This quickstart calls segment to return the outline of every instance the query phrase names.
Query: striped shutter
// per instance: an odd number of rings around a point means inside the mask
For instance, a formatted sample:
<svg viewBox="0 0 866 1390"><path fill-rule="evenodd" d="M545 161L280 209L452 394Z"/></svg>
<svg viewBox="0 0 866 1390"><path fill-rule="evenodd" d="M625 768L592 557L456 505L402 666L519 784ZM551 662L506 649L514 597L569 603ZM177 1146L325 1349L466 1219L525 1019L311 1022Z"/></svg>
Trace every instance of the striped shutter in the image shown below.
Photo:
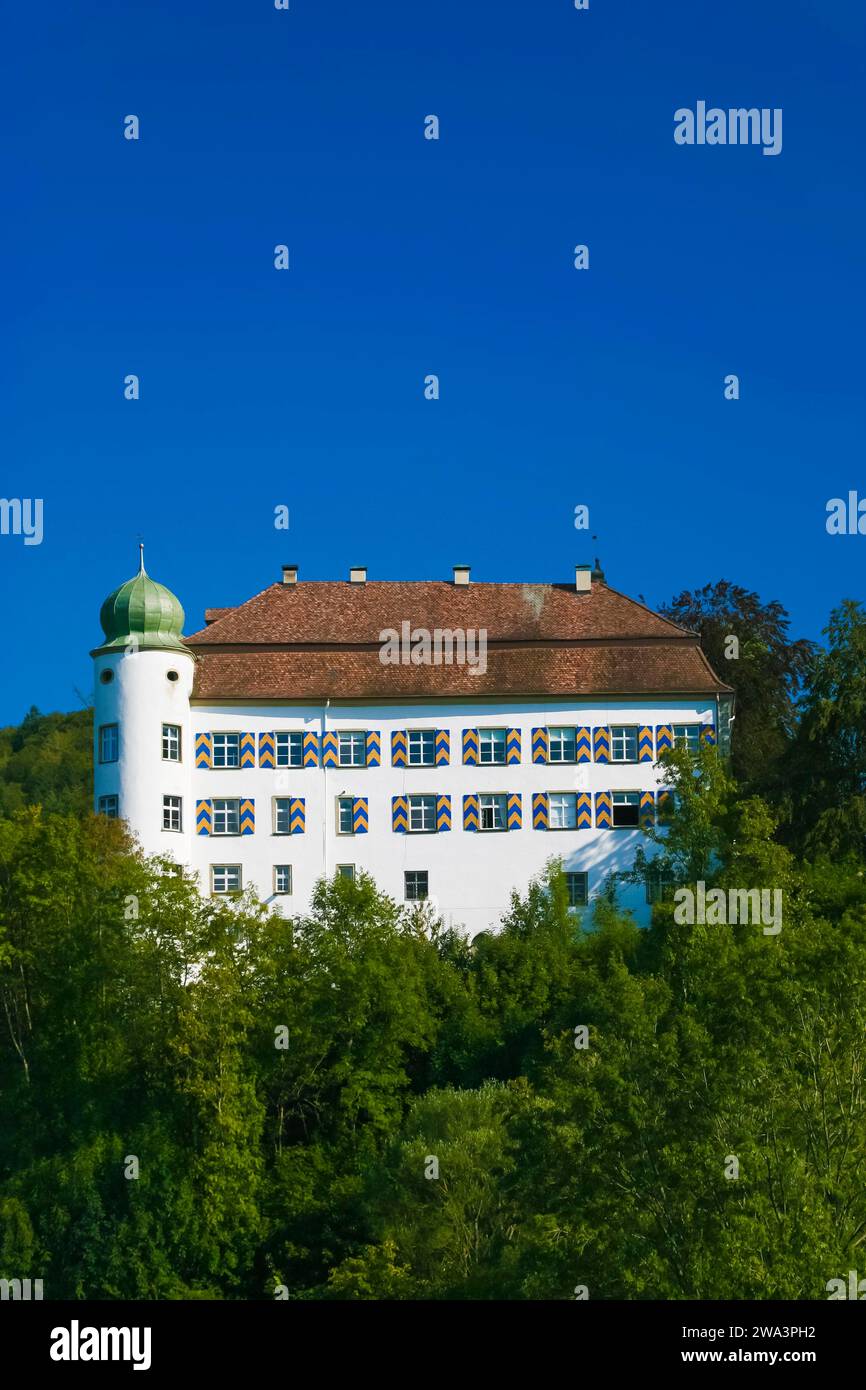
<svg viewBox="0 0 866 1390"><path fill-rule="evenodd" d="M240 800L240 832L242 836L254 834L255 826L255 818L254 799L250 798Z"/></svg>
<svg viewBox="0 0 866 1390"><path fill-rule="evenodd" d="M611 740L610 729L604 725L594 729L594 754L595 762L601 764L608 764L611 760Z"/></svg>
<svg viewBox="0 0 866 1390"><path fill-rule="evenodd" d="M367 833L369 828L368 802L368 798L364 797L357 797L353 799L353 833L358 834Z"/></svg>
<svg viewBox="0 0 866 1390"><path fill-rule="evenodd" d="M212 834L212 802L209 798L196 801L196 834L208 836Z"/></svg>
<svg viewBox="0 0 866 1390"><path fill-rule="evenodd" d="M437 832L451 831L451 800L450 795L443 794L437 796L436 807L436 828Z"/></svg>
<svg viewBox="0 0 866 1390"><path fill-rule="evenodd" d="M462 737L463 757L463 761L464 765L478 765L479 761L479 735L477 729L464 729Z"/></svg>
<svg viewBox="0 0 866 1390"><path fill-rule="evenodd" d="M212 768L213 743L212 734L208 732L196 734L195 745L195 768Z"/></svg>
<svg viewBox="0 0 866 1390"><path fill-rule="evenodd" d="M611 793L607 791L595 793L595 820L596 828L605 828L609 829L613 827L612 814L612 800Z"/></svg>
<svg viewBox="0 0 866 1390"><path fill-rule="evenodd" d="M506 816L506 826L507 830L518 830L522 828L522 799L521 794L517 793L507 795Z"/></svg>
<svg viewBox="0 0 866 1390"><path fill-rule="evenodd" d="M661 755L662 751L673 749L673 729L671 725L656 726L656 745L657 757Z"/></svg>
<svg viewBox="0 0 866 1390"><path fill-rule="evenodd" d="M255 734L251 732L241 732L239 740L239 748L240 752L239 765L242 768L254 768L256 764L255 747Z"/></svg>
<svg viewBox="0 0 866 1390"><path fill-rule="evenodd" d="M435 736L435 749L434 762L435 766L448 766L450 762L450 735L448 730L444 729L437 729Z"/></svg>
<svg viewBox="0 0 866 1390"><path fill-rule="evenodd" d="M587 727L578 727L575 732L576 758L577 763L591 762L592 758L592 751L591 730Z"/></svg>
<svg viewBox="0 0 866 1390"><path fill-rule="evenodd" d="M548 763L549 743L548 731L546 727L536 727L531 730L531 747L533 764L544 764Z"/></svg>
<svg viewBox="0 0 866 1390"><path fill-rule="evenodd" d="M381 745L380 732L373 730L366 731L366 765L369 767L381 765Z"/></svg>
<svg viewBox="0 0 866 1390"><path fill-rule="evenodd" d="M706 724L701 727L701 744L704 746L716 746L717 740L715 724Z"/></svg>
<svg viewBox="0 0 866 1390"><path fill-rule="evenodd" d="M639 814L640 826L642 830L652 829L655 824L655 794L651 791L645 791L641 794L640 801L640 810Z"/></svg>
<svg viewBox="0 0 866 1390"><path fill-rule="evenodd" d="M520 764L521 760L521 732L519 728L508 728L506 735L506 764Z"/></svg>
<svg viewBox="0 0 866 1390"><path fill-rule="evenodd" d="M657 791L656 795L657 811L657 815L660 820L671 813L674 808L674 799L673 790L662 788Z"/></svg>
<svg viewBox="0 0 866 1390"><path fill-rule="evenodd" d="M259 733L259 768L275 768L275 734L272 732Z"/></svg>
<svg viewBox="0 0 866 1390"><path fill-rule="evenodd" d="M305 798L292 798L290 804L289 834L303 834L305 831Z"/></svg>
<svg viewBox="0 0 866 1390"><path fill-rule="evenodd" d="M577 829L592 829L592 803L591 794L587 792L582 792L577 794L576 801L576 823Z"/></svg>
<svg viewBox="0 0 866 1390"><path fill-rule="evenodd" d="M406 730L393 730L391 736L391 761L393 767L408 767L408 742Z"/></svg>
<svg viewBox="0 0 866 1390"><path fill-rule="evenodd" d="M466 831L479 831L479 800L477 794L464 794L463 801L463 829Z"/></svg>
<svg viewBox="0 0 866 1390"><path fill-rule="evenodd" d="M303 767L317 767L319 760L319 735L318 731L305 731L303 737Z"/></svg>
<svg viewBox="0 0 866 1390"><path fill-rule="evenodd" d="M339 759L338 750L339 746L337 734L329 731L324 734L322 740L322 767L337 767L339 763Z"/></svg>
<svg viewBox="0 0 866 1390"><path fill-rule="evenodd" d="M408 833L408 802L405 796L392 796L392 831L400 833Z"/></svg>
<svg viewBox="0 0 866 1390"><path fill-rule="evenodd" d="M549 826L549 804L548 793L544 792L533 793L532 804L532 820L533 828L537 830L547 830Z"/></svg>
<svg viewBox="0 0 866 1390"><path fill-rule="evenodd" d="M639 729L638 740L638 762L654 762L653 729L649 726L643 726Z"/></svg>

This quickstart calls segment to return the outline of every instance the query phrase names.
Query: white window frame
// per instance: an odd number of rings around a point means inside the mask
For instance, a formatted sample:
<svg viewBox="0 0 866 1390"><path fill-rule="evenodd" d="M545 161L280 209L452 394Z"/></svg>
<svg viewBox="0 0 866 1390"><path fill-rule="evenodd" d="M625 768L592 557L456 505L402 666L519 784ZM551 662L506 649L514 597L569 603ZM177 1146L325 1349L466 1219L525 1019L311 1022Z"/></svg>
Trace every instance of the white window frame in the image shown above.
<svg viewBox="0 0 866 1390"><path fill-rule="evenodd" d="M231 837L240 834L240 798L214 798L212 802L212 824L211 835L221 837ZM224 818L227 824L232 813L229 808L234 807L234 817L237 828L217 830L217 816ZM218 811L218 806L221 802L223 808Z"/></svg>
<svg viewBox="0 0 866 1390"><path fill-rule="evenodd" d="M683 747L693 754L700 750L701 724L696 722L690 722L685 724L677 724L671 725L673 744L673 748Z"/></svg>
<svg viewBox="0 0 866 1390"><path fill-rule="evenodd" d="M479 810L479 831L486 833L496 833L507 830L507 793L491 792L478 794ZM484 815L487 810L494 811L494 821L501 810L501 824L484 825ZM485 806L485 802L491 805Z"/></svg>
<svg viewBox="0 0 866 1390"><path fill-rule="evenodd" d="M286 865L274 865L273 882L273 889L274 895L285 896L293 895L293 879L292 864ZM288 887L279 887L279 876L281 872L286 872Z"/></svg>
<svg viewBox="0 0 866 1390"><path fill-rule="evenodd" d="M639 725L610 725L610 758L612 763L630 764L638 762L638 745ZM616 756L616 744L621 741L624 750L633 739L634 757Z"/></svg>
<svg viewBox="0 0 866 1390"><path fill-rule="evenodd" d="M108 794L99 797L97 803L97 814L103 815L107 818L119 818L119 798L118 794ZM109 809L104 803L113 803L113 809Z"/></svg>
<svg viewBox="0 0 866 1390"><path fill-rule="evenodd" d="M210 868L211 878L211 896L228 896L242 891L242 866L235 864L212 864ZM230 886L217 887L217 875L227 875L230 874L237 874L237 886Z"/></svg>
<svg viewBox="0 0 866 1390"><path fill-rule="evenodd" d="M338 835L345 836L354 834L354 806L355 798L352 796L340 796L336 798L336 830ZM344 830L341 820L344 808L348 805L349 811L348 816L349 824L349 828Z"/></svg>
<svg viewBox="0 0 866 1390"><path fill-rule="evenodd" d="M272 828L272 833L276 835L285 835L290 833L291 803L291 798L285 797L273 797ZM281 807L285 807L285 829L280 829Z"/></svg>
<svg viewBox="0 0 866 1390"><path fill-rule="evenodd" d="M352 730L337 731L338 747L338 766L343 767L357 768L366 766L366 731ZM349 759L344 758L344 740L348 740L348 748L353 752L359 745L361 754L361 761L356 761L353 757Z"/></svg>
<svg viewBox="0 0 866 1390"><path fill-rule="evenodd" d="M240 767L240 732L234 731L219 731L212 732L211 759L211 768L221 770L233 770ZM235 751L237 760L233 762L217 762L217 739L225 741L221 743L221 750L226 753L233 747ZM233 745L229 740L236 740Z"/></svg>
<svg viewBox="0 0 866 1390"><path fill-rule="evenodd" d="M162 760L174 763L182 763L182 729L180 725L167 723L162 723ZM172 752L176 742L176 756Z"/></svg>
<svg viewBox="0 0 866 1390"><path fill-rule="evenodd" d="M555 791L547 793L548 801L548 827L551 831L556 830L577 830L577 792L563 792ZM560 799L570 803L571 810L569 823L554 825L554 801Z"/></svg>
<svg viewBox="0 0 866 1390"><path fill-rule="evenodd" d="M98 761L99 765L114 763L119 760L119 726L117 722L105 724L99 727L98 736ZM113 747L113 756L105 756L107 744L110 751Z"/></svg>
<svg viewBox="0 0 866 1390"><path fill-rule="evenodd" d="M181 796L170 794L163 794L163 831L182 834L183 828L183 800ZM170 823L176 816L177 824Z"/></svg>
<svg viewBox="0 0 866 1390"><path fill-rule="evenodd" d="M436 794L423 793L425 794L411 794L407 796L408 817L408 833L417 834L435 833L436 829ZM413 824L413 819L418 811L421 824ZM429 817L430 825L424 823Z"/></svg>
<svg viewBox="0 0 866 1390"><path fill-rule="evenodd" d="M576 762L576 726L548 726L548 763L571 764ZM571 756L566 756L554 757L554 746L557 742L561 748L566 741L570 742L571 748Z"/></svg>
<svg viewBox="0 0 866 1390"><path fill-rule="evenodd" d="M640 801L641 793L637 791L613 791L611 795L611 822L613 828L636 829L640 827ZM637 818L634 824L627 824L617 825L616 818L616 812L617 806L626 806L635 806Z"/></svg>
<svg viewBox="0 0 866 1390"><path fill-rule="evenodd" d="M435 751L436 729L408 729L407 734L407 757L408 765L414 767L430 767L435 766ZM419 752L423 755L425 743L429 744L429 757L413 757L413 739L415 740Z"/></svg>
<svg viewBox="0 0 866 1390"><path fill-rule="evenodd" d="M275 735L275 766L281 768L303 768L303 745L304 735L303 731L277 731ZM298 755L297 760L291 760L292 749L297 749Z"/></svg>
<svg viewBox="0 0 866 1390"><path fill-rule="evenodd" d="M356 880L356 868L354 864L337 864L335 867L339 876L354 881ZM346 874L345 870L351 871Z"/></svg>
<svg viewBox="0 0 866 1390"><path fill-rule="evenodd" d="M506 756L507 728L503 727L490 726L478 729L479 755L479 764L487 766L505 766ZM485 756L485 751L489 752L490 756ZM491 755L501 753L501 757Z"/></svg>
<svg viewBox="0 0 866 1390"><path fill-rule="evenodd" d="M429 897L429 870L404 870L404 900L408 902L419 902L426 901ZM409 890L409 877L416 879L423 875L424 881L424 891L421 896L416 892L410 895Z"/></svg>

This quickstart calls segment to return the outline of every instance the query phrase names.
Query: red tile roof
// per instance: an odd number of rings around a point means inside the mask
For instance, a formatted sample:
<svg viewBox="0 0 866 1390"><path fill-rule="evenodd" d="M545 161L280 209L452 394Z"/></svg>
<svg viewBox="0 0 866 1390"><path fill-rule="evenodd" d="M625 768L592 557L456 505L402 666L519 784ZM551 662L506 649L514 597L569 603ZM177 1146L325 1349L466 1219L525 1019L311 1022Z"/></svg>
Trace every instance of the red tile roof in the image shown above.
<svg viewBox="0 0 866 1390"><path fill-rule="evenodd" d="M202 700L258 698L270 700L468 698L475 696L710 695L730 689L718 679L700 649L698 637L595 579L589 592L578 594L573 585L373 581L362 584L305 581L292 585L274 584L239 607L206 610L207 626L185 640L197 658L194 697ZM413 628L483 630L487 633L487 671L481 675L469 665L393 665L380 662L381 633L389 629L399 632L404 621Z"/></svg>

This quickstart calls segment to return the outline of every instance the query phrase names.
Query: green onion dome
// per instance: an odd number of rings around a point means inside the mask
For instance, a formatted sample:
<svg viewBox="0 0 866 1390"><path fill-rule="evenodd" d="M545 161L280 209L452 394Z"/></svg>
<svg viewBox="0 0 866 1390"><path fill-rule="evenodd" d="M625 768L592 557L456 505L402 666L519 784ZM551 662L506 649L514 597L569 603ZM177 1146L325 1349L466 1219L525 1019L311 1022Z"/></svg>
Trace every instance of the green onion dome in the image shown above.
<svg viewBox="0 0 866 1390"><path fill-rule="evenodd" d="M101 607L100 621L106 639L99 651L133 645L140 649L163 649L188 651L181 639L185 617L183 607L172 592L147 576L144 566L142 545L139 572L108 596Z"/></svg>

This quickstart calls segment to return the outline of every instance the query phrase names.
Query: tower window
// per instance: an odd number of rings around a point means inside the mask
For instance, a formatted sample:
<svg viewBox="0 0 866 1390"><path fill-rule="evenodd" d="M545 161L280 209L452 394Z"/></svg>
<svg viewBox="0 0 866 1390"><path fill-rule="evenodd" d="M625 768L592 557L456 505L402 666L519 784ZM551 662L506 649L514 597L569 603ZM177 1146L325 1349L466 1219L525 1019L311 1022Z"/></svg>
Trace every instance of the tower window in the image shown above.
<svg viewBox="0 0 866 1390"><path fill-rule="evenodd" d="M355 864L339 864L336 866L338 875L341 877L354 881L355 877Z"/></svg>
<svg viewBox="0 0 866 1390"><path fill-rule="evenodd" d="M115 794L98 797L98 814L103 815L109 818L118 818L119 812L119 797Z"/></svg>
<svg viewBox="0 0 866 1390"><path fill-rule="evenodd" d="M167 672L167 679L173 682L177 681L179 678L178 672L175 670L171 670Z"/></svg>
<svg viewBox="0 0 866 1390"><path fill-rule="evenodd" d="M110 763L118 760L119 737L118 737L118 724L109 724L99 727L98 744L99 749L98 758L100 764Z"/></svg>
<svg viewBox="0 0 866 1390"><path fill-rule="evenodd" d="M110 669L104 669L100 674L100 682L104 684L108 684L112 682L114 678L114 672Z"/></svg>
<svg viewBox="0 0 866 1390"><path fill-rule="evenodd" d="M182 797L166 794L163 798L163 830L182 832Z"/></svg>
<svg viewBox="0 0 866 1390"><path fill-rule="evenodd" d="M425 901L428 896L428 871L404 871L405 901Z"/></svg>
<svg viewBox="0 0 866 1390"><path fill-rule="evenodd" d="M177 762L181 762L181 731L180 726L169 724L162 724L162 760Z"/></svg>

